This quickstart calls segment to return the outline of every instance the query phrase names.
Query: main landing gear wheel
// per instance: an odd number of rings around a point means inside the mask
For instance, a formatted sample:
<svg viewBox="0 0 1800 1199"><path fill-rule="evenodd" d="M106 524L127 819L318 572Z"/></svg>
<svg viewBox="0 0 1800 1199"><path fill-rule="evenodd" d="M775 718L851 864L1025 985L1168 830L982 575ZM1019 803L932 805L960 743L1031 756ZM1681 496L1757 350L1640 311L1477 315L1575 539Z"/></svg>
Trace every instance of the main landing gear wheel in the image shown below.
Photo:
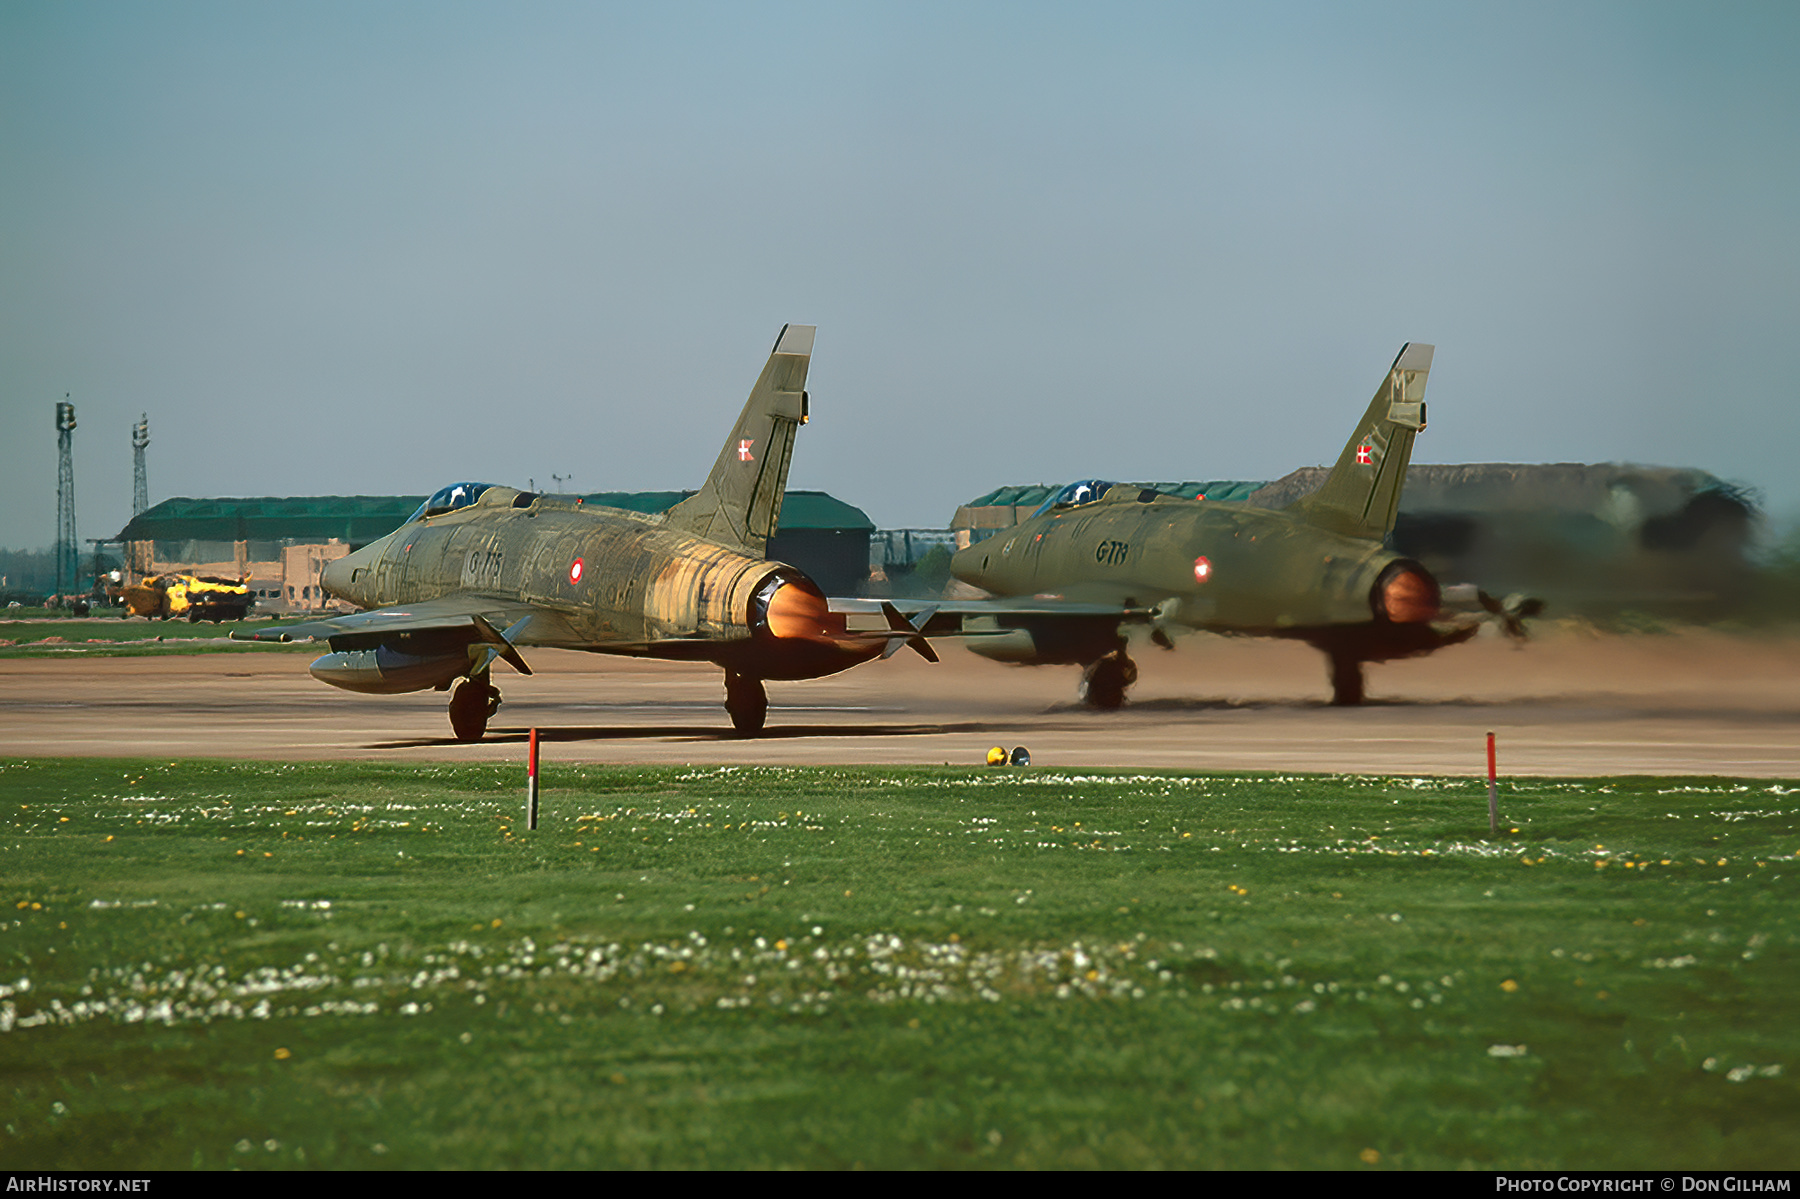
<svg viewBox="0 0 1800 1199"><path fill-rule="evenodd" d="M726 709L731 718L735 730L742 736L753 736L763 729L767 711L767 696L761 680L726 671Z"/></svg>
<svg viewBox="0 0 1800 1199"><path fill-rule="evenodd" d="M1330 672L1333 695L1331 703L1335 706L1354 706L1362 704L1365 699L1363 661L1349 654L1331 653L1330 658Z"/></svg>
<svg viewBox="0 0 1800 1199"><path fill-rule="evenodd" d="M1082 687L1083 700L1088 706L1100 710L1116 710L1123 705L1126 689L1137 681L1138 673L1135 663L1122 650L1101 658L1088 666L1084 672Z"/></svg>
<svg viewBox="0 0 1800 1199"><path fill-rule="evenodd" d="M456 740L463 742L471 742L481 740L490 718L497 710L500 703L500 692L484 679L470 678L458 683L452 693L449 704L449 717Z"/></svg>

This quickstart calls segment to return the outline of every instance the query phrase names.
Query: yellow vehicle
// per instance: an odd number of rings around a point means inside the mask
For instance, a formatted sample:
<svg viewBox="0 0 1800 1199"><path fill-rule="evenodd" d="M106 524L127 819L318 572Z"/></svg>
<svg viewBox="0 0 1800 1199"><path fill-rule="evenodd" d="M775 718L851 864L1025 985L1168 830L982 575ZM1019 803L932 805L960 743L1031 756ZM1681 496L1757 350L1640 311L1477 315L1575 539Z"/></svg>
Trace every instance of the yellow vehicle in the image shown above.
<svg viewBox="0 0 1800 1199"><path fill-rule="evenodd" d="M171 573L144 578L141 583L123 589L124 617L135 615L164 620L185 615L190 622L240 620L245 618L254 602L248 587L242 581L224 578Z"/></svg>

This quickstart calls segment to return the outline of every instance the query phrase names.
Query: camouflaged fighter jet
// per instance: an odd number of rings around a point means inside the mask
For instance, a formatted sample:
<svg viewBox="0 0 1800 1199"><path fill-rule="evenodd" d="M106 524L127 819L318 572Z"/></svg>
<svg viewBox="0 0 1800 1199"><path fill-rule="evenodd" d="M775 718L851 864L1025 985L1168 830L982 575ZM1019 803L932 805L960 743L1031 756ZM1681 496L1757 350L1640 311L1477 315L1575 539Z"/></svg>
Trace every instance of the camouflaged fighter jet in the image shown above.
<svg viewBox="0 0 1800 1199"><path fill-rule="evenodd" d="M252 640L328 639L332 652L311 663L313 677L351 691L382 694L450 688L449 718L458 740L479 740L501 699L489 676L496 660L530 675L520 649L541 646L718 664L725 669L726 709L740 734L760 731L768 708L763 681L808 679L835 673L908 644L935 661L930 648L897 611L887 608L889 631L852 632L802 571L764 557L767 540L777 528L795 433L808 417L806 381L815 328L785 326L704 487L665 513L645 515L484 483L457 483L434 493L397 531L326 566L324 590L367 611L232 636Z"/></svg>
<svg viewBox="0 0 1800 1199"><path fill-rule="evenodd" d="M1438 583L1422 565L1387 549L1415 436L1425 428L1424 393L1434 347L1417 343L1404 345L1321 489L1283 511L1177 497L1131 485L1089 479L1064 487L1025 522L954 554L953 575L1000 598L904 604L926 635L964 635L971 651L1005 663L1082 665L1084 699L1096 708L1118 708L1138 672L1127 652L1126 632L1147 625L1152 642L1172 649L1171 634L1184 629L1286 638L1307 642L1328 655L1334 704L1358 704L1364 697L1363 664L1418 655L1470 639L1486 616L1446 612ZM1516 636L1542 605L1517 596L1505 604L1476 592L1478 606ZM868 604L841 600L842 611L861 611Z"/></svg>

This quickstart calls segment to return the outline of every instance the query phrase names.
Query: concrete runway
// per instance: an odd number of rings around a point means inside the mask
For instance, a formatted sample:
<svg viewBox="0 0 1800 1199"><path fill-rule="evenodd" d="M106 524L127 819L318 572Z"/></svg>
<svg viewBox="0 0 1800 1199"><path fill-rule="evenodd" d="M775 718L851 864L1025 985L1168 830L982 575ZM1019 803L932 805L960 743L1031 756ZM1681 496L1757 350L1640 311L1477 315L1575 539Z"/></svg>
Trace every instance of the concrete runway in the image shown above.
<svg viewBox="0 0 1800 1199"><path fill-rule="evenodd" d="M1484 734L1496 731L1503 775L1691 774L1800 778L1800 642L1703 634L1600 638L1552 628L1522 649L1487 638L1424 659L1370 667L1368 706L1329 708L1323 657L1302 645L1198 636L1181 640L1176 651L1135 650L1143 674L1124 711L1098 714L1076 705L1076 669L1004 667L972 656L952 642L937 643L945 661L935 667L909 652L816 682L770 684L769 729L756 741L731 737L717 668L556 651L528 652L535 676L494 675L506 699L483 742L464 746L450 738L443 695L359 696L311 680L305 655L256 651L192 656L0 660L0 755L521 761L526 728L539 726L549 761L718 764L980 763L990 745L1027 745L1036 766L1480 775L1484 768Z"/></svg>

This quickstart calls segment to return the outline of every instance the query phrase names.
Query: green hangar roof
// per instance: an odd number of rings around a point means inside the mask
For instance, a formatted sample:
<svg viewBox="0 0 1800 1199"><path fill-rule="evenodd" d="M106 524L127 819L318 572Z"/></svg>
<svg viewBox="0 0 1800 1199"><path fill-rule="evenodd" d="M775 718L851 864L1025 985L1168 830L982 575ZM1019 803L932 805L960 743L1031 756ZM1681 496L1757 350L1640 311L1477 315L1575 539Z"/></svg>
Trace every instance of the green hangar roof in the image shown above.
<svg viewBox="0 0 1800 1199"><path fill-rule="evenodd" d="M785 493L778 532L808 529L855 531L873 531L875 526L862 510L819 491L790 490ZM695 492L689 491L653 491L649 492L605 492L588 494L581 497L584 503L648 513L661 513Z"/></svg>
<svg viewBox="0 0 1800 1199"><path fill-rule="evenodd" d="M132 519L115 541L324 541L334 538L350 544L363 544L385 535L401 525L427 497L418 495L227 498L202 499L179 497L162 501ZM805 529L872 531L875 526L860 509L818 491L788 491L785 498L778 532ZM692 493L680 491L595 493L581 497L585 503L649 513L661 512Z"/></svg>
<svg viewBox="0 0 1800 1199"><path fill-rule="evenodd" d="M324 541L333 538L358 545L379 538L402 524L426 497L422 496L326 496L318 497L204 498L177 497L162 501L134 517L115 539L121 541L276 541L281 540Z"/></svg>

